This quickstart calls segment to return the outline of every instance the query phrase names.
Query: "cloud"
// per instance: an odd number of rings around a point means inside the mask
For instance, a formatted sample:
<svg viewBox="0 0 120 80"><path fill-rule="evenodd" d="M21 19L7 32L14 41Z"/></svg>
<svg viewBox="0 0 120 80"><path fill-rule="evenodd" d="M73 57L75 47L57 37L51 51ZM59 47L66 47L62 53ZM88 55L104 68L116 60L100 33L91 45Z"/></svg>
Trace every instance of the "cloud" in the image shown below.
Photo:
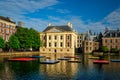
<svg viewBox="0 0 120 80"><path fill-rule="evenodd" d="M89 29L93 31L94 32L98 32L99 34L100 31L104 31L105 27L106 26L101 23L103 22L97 22L87 21L87 22L82 19L81 16L69 15L70 16L65 16L62 18L54 16L48 16L49 19L53 25L67 25L68 22L71 22L73 24L73 28L76 29L74 30L80 33L87 32Z"/></svg>
<svg viewBox="0 0 120 80"><path fill-rule="evenodd" d="M52 16L48 16L48 20L42 20L40 21L42 25L43 22L45 26L44 28L47 27L48 22L52 23L54 25L67 25L68 22L71 22L73 24L73 28L78 32L80 33L87 32L88 29L89 31L89 29L93 31L94 32L98 32L96 33L103 32L105 29L105 27L109 27L111 29L115 29L119 28L120 22L120 8L119 8L115 10L109 14L100 21L96 22L91 21L93 20L85 21L81 18L81 16L70 15L64 16L61 18L62 17Z"/></svg>
<svg viewBox="0 0 120 80"><path fill-rule="evenodd" d="M110 27L111 29L115 28L119 28L120 22L120 8L117 9L109 14L100 21L96 22L91 21L93 20L85 21L83 20L81 16L73 15L75 14L71 15L70 16L70 11L66 9L58 9L53 7L51 7L60 3L60 1L56 0L0 0L0 15L5 16L7 16L15 20L16 21L21 21L25 22L26 26L30 28L32 27L33 28L39 31L43 31L47 26L47 25L49 22L53 24L54 25L67 25L68 22L71 22L73 24L73 28L78 32L83 33L81 32L85 32L89 29L91 29L93 31L98 32L103 31L106 26ZM27 14L36 12L40 10L43 10L41 9L46 9L63 14L65 15L61 17L59 16L55 16L49 15L48 14L47 19L40 18L28 17Z"/></svg>
<svg viewBox="0 0 120 80"><path fill-rule="evenodd" d="M5 8L3 9L9 11L14 11L16 13L20 13L24 14L28 12L33 12L39 9L42 9L47 7L52 6L58 3L58 1L56 0L33 0L35 1L29 0L3 0L5 1L0 1L1 8Z"/></svg>
<svg viewBox="0 0 120 80"><path fill-rule="evenodd" d="M70 11L66 9L57 9L56 12L63 13L63 14L70 13Z"/></svg>
<svg viewBox="0 0 120 80"><path fill-rule="evenodd" d="M23 15L26 15L24 14L32 13L38 10L42 9L55 5L59 3L59 1L57 0L0 0L0 15L8 16L15 19L16 20L23 20L23 19L27 17Z"/></svg>
<svg viewBox="0 0 120 80"><path fill-rule="evenodd" d="M48 22L46 21L48 20L44 20L36 18L31 18L27 16L24 15L26 14L33 13L39 10L43 9L48 8L55 5L59 3L59 1L57 0L0 0L0 15L3 16L12 18L13 20L17 22L17 21L21 21L25 22L26 25L25 26L29 27L30 29L30 27L34 28L39 31L42 31L44 29L43 26L46 26Z"/></svg>
<svg viewBox="0 0 120 80"><path fill-rule="evenodd" d="M102 24L104 24L112 29L115 29L120 27L120 8L117 9L109 14L109 15L104 18L102 22L104 23Z"/></svg>
<svg viewBox="0 0 120 80"><path fill-rule="evenodd" d="M28 18L27 22L26 20L26 25L24 26L27 26L29 28L33 28L37 30L38 31L42 32L46 27L48 23L48 21L46 20L34 18Z"/></svg>

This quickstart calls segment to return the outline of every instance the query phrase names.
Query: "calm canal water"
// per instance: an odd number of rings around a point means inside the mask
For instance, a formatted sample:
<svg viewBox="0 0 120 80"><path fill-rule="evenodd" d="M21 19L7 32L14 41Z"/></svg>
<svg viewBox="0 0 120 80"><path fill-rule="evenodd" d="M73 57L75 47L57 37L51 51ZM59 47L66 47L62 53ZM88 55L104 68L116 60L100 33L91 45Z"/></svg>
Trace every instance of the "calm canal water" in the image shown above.
<svg viewBox="0 0 120 80"><path fill-rule="evenodd" d="M45 59L46 58L42 58L34 61L26 62L14 62L6 61L6 57L1 57L0 60L0 80L120 80L120 63L118 62L111 62L108 64L93 64L93 60L92 59L88 59L88 55L86 55L83 60L83 63L71 63L63 60L56 64L40 64L39 62ZM60 55L46 54L48 55L41 54L48 57L50 57L51 60L54 60L64 56L59 54ZM119 59L118 55L117 57L112 56L112 57L106 59L112 59L116 58ZM81 54L80 56L79 54L78 56L82 58Z"/></svg>

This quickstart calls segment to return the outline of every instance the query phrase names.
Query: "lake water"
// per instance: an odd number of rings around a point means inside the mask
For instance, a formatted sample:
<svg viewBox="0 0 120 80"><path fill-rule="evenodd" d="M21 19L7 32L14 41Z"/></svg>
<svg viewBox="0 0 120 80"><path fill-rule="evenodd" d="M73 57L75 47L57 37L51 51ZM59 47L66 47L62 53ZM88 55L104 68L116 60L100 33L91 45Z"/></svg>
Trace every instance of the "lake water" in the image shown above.
<svg viewBox="0 0 120 80"><path fill-rule="evenodd" d="M6 61L6 57L1 57L0 60L0 80L120 80L120 63L118 62L111 62L108 64L93 64L93 60L92 59L88 59L88 55L86 55L83 59L81 55L77 55L82 59L82 63L71 63L63 60L58 63L54 64L40 64L39 62L43 60L45 60L45 58L38 59L34 61L24 62L14 62ZM61 57L64 57L64 55L58 54L60 55L48 54L41 54L44 56L50 57L51 60L56 60ZM115 58L119 59L119 56L115 57L114 56L106 58L109 59L115 59Z"/></svg>

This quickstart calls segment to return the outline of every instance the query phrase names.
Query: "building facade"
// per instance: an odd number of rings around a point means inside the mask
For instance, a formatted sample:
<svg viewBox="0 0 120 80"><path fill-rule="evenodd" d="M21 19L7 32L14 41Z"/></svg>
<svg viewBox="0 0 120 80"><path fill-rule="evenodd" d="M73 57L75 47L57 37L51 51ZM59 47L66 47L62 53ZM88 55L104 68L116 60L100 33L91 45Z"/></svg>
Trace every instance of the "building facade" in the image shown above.
<svg viewBox="0 0 120 80"><path fill-rule="evenodd" d="M40 47L40 52L43 53L69 53L73 54L75 53L75 49L77 46L77 33L73 30L72 25L69 21L68 25L56 26L54 26L50 24L48 24L48 26L44 31L40 33L40 37L42 42L42 47Z"/></svg>
<svg viewBox="0 0 120 80"><path fill-rule="evenodd" d="M92 36L89 31L88 31L85 37L85 40L83 42L83 52L86 53L90 53L99 49L99 42L96 42L95 38L96 39L95 37L97 36Z"/></svg>
<svg viewBox="0 0 120 80"><path fill-rule="evenodd" d="M115 49L120 50L120 30L118 29L116 30L106 30L104 34L103 35L102 42L102 46L107 46L107 47L109 51L113 48L117 48Z"/></svg>
<svg viewBox="0 0 120 80"><path fill-rule="evenodd" d="M8 41L10 36L15 33L16 29L16 26L15 22L14 22L8 18L7 18L0 16L0 36L6 41Z"/></svg>
<svg viewBox="0 0 120 80"><path fill-rule="evenodd" d="M87 34L83 33L85 34L78 34L77 37L77 48L79 48L83 46L82 43L85 39L85 35Z"/></svg>
<svg viewBox="0 0 120 80"><path fill-rule="evenodd" d="M86 33L81 33L83 34L78 34L77 37L77 45L76 52L78 53L82 52L83 46L83 44L82 44L85 39Z"/></svg>
<svg viewBox="0 0 120 80"><path fill-rule="evenodd" d="M83 42L83 52L86 53L91 53L93 50L93 41L86 40L84 41Z"/></svg>

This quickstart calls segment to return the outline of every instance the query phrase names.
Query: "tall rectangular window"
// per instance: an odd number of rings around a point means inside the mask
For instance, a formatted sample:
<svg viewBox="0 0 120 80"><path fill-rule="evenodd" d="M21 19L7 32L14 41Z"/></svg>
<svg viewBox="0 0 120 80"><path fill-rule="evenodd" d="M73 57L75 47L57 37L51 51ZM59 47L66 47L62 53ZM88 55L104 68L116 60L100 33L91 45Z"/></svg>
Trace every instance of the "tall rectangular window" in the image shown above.
<svg viewBox="0 0 120 80"><path fill-rule="evenodd" d="M117 44L117 39L115 41Z"/></svg>
<svg viewBox="0 0 120 80"><path fill-rule="evenodd" d="M88 45L88 42L86 42L86 45Z"/></svg>
<svg viewBox="0 0 120 80"><path fill-rule="evenodd" d="M70 46L69 41L67 44L69 48Z"/></svg>
<svg viewBox="0 0 120 80"><path fill-rule="evenodd" d="M57 36L54 36L55 41L57 38Z"/></svg>
<svg viewBox="0 0 120 80"><path fill-rule="evenodd" d="M57 44L56 41L54 45L56 48Z"/></svg>
<svg viewBox="0 0 120 80"><path fill-rule="evenodd" d="M60 44L61 48L63 45L62 41Z"/></svg>
<svg viewBox="0 0 120 80"><path fill-rule="evenodd" d="M61 41L63 38L63 36L60 36Z"/></svg>
<svg viewBox="0 0 120 80"><path fill-rule="evenodd" d="M88 51L88 47L86 47L86 51Z"/></svg>
<svg viewBox="0 0 120 80"><path fill-rule="evenodd" d="M51 40L51 36L49 36L49 40Z"/></svg>
<svg viewBox="0 0 120 80"><path fill-rule="evenodd" d="M90 44L91 45L92 45L91 41Z"/></svg>
<svg viewBox="0 0 120 80"><path fill-rule="evenodd" d="M49 43L49 47L51 47L51 43Z"/></svg>
<svg viewBox="0 0 120 80"><path fill-rule="evenodd" d="M70 39L69 35L68 37L67 35L67 39Z"/></svg>

